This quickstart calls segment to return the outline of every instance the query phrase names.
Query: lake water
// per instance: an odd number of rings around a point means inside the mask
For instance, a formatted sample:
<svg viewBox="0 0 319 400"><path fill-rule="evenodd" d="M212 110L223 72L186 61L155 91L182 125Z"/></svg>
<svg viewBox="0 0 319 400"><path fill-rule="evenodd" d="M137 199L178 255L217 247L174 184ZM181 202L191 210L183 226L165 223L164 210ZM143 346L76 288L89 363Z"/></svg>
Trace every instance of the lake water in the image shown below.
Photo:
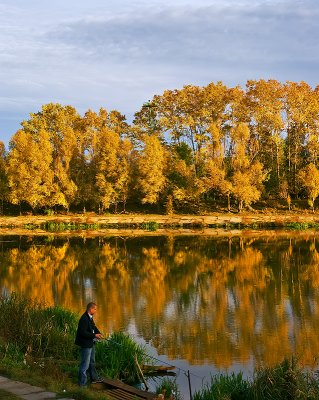
<svg viewBox="0 0 319 400"><path fill-rule="evenodd" d="M186 396L189 391L184 371L190 370L193 391L201 386L202 380L217 372L244 371L244 375L250 375L257 364L273 365L282 361L285 356L296 354L304 365L314 366L319 352L319 239L313 233L303 234L273 232L264 236L251 233L244 236L176 236L98 237L86 239L74 237L0 236L0 286L2 293L19 292L45 302L49 305L57 304L80 313L91 300L98 302L97 325L106 333L121 330L131 333L139 342L145 343L150 352L156 357L179 367L177 380Z"/></svg>

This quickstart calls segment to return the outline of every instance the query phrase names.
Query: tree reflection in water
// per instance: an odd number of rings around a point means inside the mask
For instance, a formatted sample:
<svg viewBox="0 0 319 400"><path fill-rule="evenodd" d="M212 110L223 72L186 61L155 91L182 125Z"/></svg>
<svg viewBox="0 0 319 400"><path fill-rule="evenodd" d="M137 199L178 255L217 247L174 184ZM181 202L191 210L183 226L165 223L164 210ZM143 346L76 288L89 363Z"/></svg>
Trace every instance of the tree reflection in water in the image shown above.
<svg viewBox="0 0 319 400"><path fill-rule="evenodd" d="M31 237L14 237L15 243L2 243L0 278L2 293L14 291L42 300L49 305L58 304L78 312L82 311L87 302L93 299L99 304L99 324L108 332L132 328L162 354L166 354L171 359L184 358L194 365L208 363L220 368L231 367L235 362L244 365L252 359L257 364L273 365L292 353L297 353L303 363L312 365L315 357L319 352L319 254L318 241L314 235L304 236L289 234L277 238L275 234L270 237L239 237L167 236L131 238L101 237L92 239Z"/></svg>

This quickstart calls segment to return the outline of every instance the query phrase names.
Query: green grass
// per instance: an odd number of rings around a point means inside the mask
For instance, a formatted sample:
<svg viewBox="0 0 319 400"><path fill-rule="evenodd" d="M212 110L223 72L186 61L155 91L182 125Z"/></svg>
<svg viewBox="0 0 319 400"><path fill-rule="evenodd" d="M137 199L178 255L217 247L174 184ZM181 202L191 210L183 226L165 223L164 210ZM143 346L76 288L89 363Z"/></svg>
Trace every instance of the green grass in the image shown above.
<svg viewBox="0 0 319 400"><path fill-rule="evenodd" d="M36 357L55 357L59 359L71 359L74 355L74 336L77 324L77 317L66 310L59 307L51 308L47 308L42 304L23 297L13 293L9 298L4 297L0 298L0 336L4 342L20 350L23 354L27 353Z"/></svg>
<svg viewBox="0 0 319 400"><path fill-rule="evenodd" d="M17 396L5 391L1 389L0 390L0 400L16 400L21 398Z"/></svg>
<svg viewBox="0 0 319 400"><path fill-rule="evenodd" d="M99 228L101 226L97 223L85 223L71 222L67 222L47 221L49 222L41 223L28 223L23 225L24 229L29 230L41 229L45 230L49 232L60 232L66 231L89 230L95 230Z"/></svg>
<svg viewBox="0 0 319 400"><path fill-rule="evenodd" d="M41 228L50 232L68 231L81 230L95 230L99 228L99 224L95 223L89 223L67 222L61 222L49 221L42 225L41 224Z"/></svg>
<svg viewBox="0 0 319 400"><path fill-rule="evenodd" d="M315 229L319 229L319 223L311 222L293 222L289 223L286 223L284 227L290 230L300 230Z"/></svg>
<svg viewBox="0 0 319 400"><path fill-rule="evenodd" d="M176 379L171 379L164 377L161 382L156 388L156 394L162 394L164 395L164 399L169 399L182 400L182 396L179 390L178 386L176 382Z"/></svg>
<svg viewBox="0 0 319 400"><path fill-rule="evenodd" d="M7 357L3 359L0 353L0 374L14 380L28 383L45 389L49 391L56 392L61 399L66 397L73 398L77 400L109 400L105 394L99 393L95 390L91 388L83 389L78 387L75 375L73 376L66 372L63 365L57 365L52 361L40 362L25 363L11 360ZM75 370L77 373L77 365Z"/></svg>
<svg viewBox="0 0 319 400"><path fill-rule="evenodd" d="M221 374L220 375L212 376L209 384L204 385L202 389L194 393L193 400L242 400L251 399L250 394L250 386L249 382L243 379L242 373L234 374L229 375L225 375Z"/></svg>
<svg viewBox="0 0 319 400"><path fill-rule="evenodd" d="M313 372L305 370L298 365L296 359L286 359L280 364L274 367L257 369L252 379L243 379L242 373L227 375L219 375L211 377L211 382L198 391L193 396L194 400L314 400L319 399L319 382L316 375Z"/></svg>
<svg viewBox="0 0 319 400"><path fill-rule="evenodd" d="M155 231L159 228L160 224L154 221L150 221L148 222L142 223L141 226L142 229L150 231Z"/></svg>
<svg viewBox="0 0 319 400"><path fill-rule="evenodd" d="M141 378L135 360L135 356L140 366L144 364L149 364L149 358L143 346L139 345L127 334L120 332L114 332L108 339L97 344L96 349L96 360L100 367L102 373L111 378L115 378L120 379L129 384L134 384L140 382Z"/></svg>
<svg viewBox="0 0 319 400"><path fill-rule="evenodd" d="M295 358L289 360L287 359L280 364L272 368L264 368L256 371L251 388L255 400L279 400L283 399L288 400L314 400L319 398L319 382L316 376L309 371L306 371L299 367Z"/></svg>

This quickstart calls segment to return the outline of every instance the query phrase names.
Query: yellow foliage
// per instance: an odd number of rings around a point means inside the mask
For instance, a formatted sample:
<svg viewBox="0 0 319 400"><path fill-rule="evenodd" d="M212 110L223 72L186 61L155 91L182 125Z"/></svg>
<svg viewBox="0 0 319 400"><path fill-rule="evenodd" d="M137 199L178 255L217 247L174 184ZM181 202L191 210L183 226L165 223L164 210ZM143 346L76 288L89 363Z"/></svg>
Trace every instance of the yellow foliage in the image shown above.
<svg viewBox="0 0 319 400"><path fill-rule="evenodd" d="M142 194L142 203L157 203L160 195L162 193L166 183L165 171L166 165L166 153L164 148L157 136L154 135L150 136L146 135L144 139L145 146L138 160L138 171L137 186Z"/></svg>
<svg viewBox="0 0 319 400"><path fill-rule="evenodd" d="M315 165L311 163L310 163L301 170L300 170L298 174L298 178L300 183L305 189L306 190L311 208L313 208L315 199L318 197L319 193L319 171Z"/></svg>

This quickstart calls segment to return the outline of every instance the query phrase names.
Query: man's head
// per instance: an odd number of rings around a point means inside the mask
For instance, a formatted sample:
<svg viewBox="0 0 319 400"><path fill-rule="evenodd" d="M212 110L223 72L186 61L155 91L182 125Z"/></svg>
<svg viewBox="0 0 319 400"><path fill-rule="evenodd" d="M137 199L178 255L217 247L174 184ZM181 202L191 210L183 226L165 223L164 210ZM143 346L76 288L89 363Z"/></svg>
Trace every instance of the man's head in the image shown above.
<svg viewBox="0 0 319 400"><path fill-rule="evenodd" d="M86 309L87 313L91 314L89 315L94 315L96 311L97 307L96 303L92 302L90 302L89 304L88 302Z"/></svg>

